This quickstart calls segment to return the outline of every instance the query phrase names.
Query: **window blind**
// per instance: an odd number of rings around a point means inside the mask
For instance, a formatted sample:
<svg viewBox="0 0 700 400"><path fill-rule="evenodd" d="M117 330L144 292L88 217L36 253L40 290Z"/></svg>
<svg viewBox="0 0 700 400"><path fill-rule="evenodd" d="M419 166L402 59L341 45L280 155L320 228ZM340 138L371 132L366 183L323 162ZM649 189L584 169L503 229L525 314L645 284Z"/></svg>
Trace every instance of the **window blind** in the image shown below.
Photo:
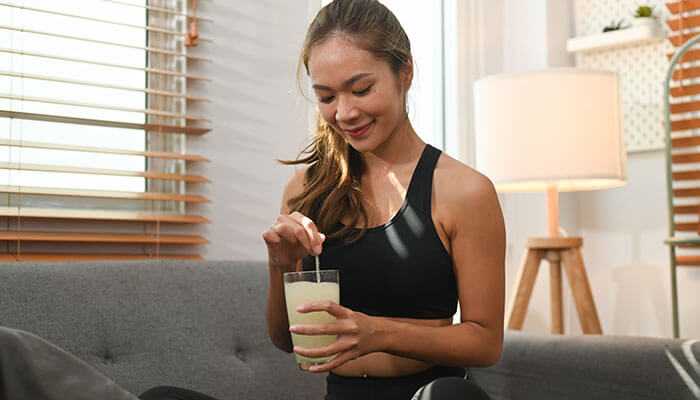
<svg viewBox="0 0 700 400"><path fill-rule="evenodd" d="M187 143L211 131L211 121L201 113L209 100L191 88L202 88L209 78L196 73L198 65L211 60L194 53L212 42L199 34L199 24L212 22L196 13L196 0L65 0L0 0L0 259L4 261L166 258L198 259L206 241L199 226L210 222L200 214L208 199L200 193L209 182L206 176L188 172L194 164L210 161L203 155L187 153Z"/></svg>
<svg viewBox="0 0 700 400"><path fill-rule="evenodd" d="M697 184L700 179L700 139L697 135L697 129L700 129L700 102L698 98L700 91L700 50L695 46L684 53L675 66L672 73L669 92L670 152L669 156L671 188L669 195L672 229L672 236L682 239L697 236L700 231L700 222L698 216L700 209L700 189ZM670 60L689 39L700 33L700 1L692 0L670 1L665 3L669 15L665 22L669 32L668 39L673 51L666 55ZM678 245L674 254L677 266L700 267L700 254L697 250L697 246Z"/></svg>

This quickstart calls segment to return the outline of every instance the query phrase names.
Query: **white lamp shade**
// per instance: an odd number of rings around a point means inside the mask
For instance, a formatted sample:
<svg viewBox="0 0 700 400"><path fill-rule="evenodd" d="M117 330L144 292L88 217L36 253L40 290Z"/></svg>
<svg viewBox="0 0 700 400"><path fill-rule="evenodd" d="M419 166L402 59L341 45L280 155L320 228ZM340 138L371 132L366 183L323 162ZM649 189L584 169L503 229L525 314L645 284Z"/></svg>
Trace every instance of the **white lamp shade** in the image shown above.
<svg viewBox="0 0 700 400"><path fill-rule="evenodd" d="M594 190L622 186L626 179L626 158L622 137L622 122L618 79L616 73L566 68L543 71L490 76L477 81L474 86L475 105L476 167L493 181L499 191L541 191L553 185L560 191Z"/></svg>

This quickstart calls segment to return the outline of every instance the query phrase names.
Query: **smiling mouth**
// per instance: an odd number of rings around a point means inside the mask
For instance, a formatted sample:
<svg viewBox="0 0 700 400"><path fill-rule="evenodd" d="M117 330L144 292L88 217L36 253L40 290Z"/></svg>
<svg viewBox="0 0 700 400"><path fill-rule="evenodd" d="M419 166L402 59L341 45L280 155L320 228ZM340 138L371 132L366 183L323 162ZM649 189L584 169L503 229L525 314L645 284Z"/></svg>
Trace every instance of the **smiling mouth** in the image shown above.
<svg viewBox="0 0 700 400"><path fill-rule="evenodd" d="M345 129L344 131L349 135L354 138L360 137L364 135L374 123L374 121L371 122L359 128L350 130L351 129Z"/></svg>

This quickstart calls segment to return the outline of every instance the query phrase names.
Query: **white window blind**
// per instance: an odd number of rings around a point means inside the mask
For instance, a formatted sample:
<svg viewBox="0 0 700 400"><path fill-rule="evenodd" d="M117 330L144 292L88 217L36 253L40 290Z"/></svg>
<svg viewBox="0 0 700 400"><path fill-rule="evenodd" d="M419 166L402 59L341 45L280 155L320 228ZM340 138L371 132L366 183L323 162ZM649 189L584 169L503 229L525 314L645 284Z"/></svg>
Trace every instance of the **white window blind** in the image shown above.
<svg viewBox="0 0 700 400"><path fill-rule="evenodd" d="M197 15L194 6L183 0L140 1L84 0L0 0L0 200L2 254L4 258L17 260L157 257L198 258L197 248L207 241L191 227L208 221L196 213L198 204L206 202L206 198L195 193L207 177L187 174L188 164L207 161L204 156L186 153L187 138L207 133L210 129L206 116L188 114L189 105L207 102L207 98L188 92L188 82L208 79L189 72L207 59L196 55L191 42L206 46L209 39L198 36L197 26L209 20Z"/></svg>

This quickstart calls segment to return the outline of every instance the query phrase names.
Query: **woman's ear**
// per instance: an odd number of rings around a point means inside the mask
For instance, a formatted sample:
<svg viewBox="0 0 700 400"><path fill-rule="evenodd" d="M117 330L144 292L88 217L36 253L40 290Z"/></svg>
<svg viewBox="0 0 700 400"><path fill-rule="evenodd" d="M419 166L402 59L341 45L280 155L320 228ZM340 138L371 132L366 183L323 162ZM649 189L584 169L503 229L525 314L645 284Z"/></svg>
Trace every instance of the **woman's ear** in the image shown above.
<svg viewBox="0 0 700 400"><path fill-rule="evenodd" d="M407 92L410 88L412 84L413 74L413 65L412 60L409 60L402 68L400 76L401 76L402 89Z"/></svg>

